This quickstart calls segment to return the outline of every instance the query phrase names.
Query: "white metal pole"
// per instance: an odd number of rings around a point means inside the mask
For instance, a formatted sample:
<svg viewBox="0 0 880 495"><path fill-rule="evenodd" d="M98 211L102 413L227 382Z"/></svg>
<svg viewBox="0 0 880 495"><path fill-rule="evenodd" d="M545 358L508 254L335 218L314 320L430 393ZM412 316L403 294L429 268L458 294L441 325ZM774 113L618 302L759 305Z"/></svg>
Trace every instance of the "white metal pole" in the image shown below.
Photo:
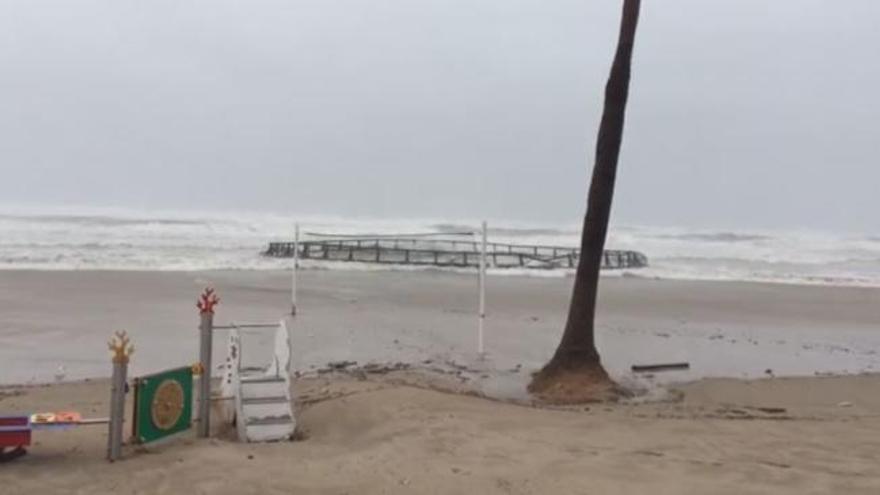
<svg viewBox="0 0 880 495"><path fill-rule="evenodd" d="M201 298L199 307L200 313L200 364L199 399L199 422L196 435L201 438L208 438L210 434L210 418L211 412L210 408L212 367L212 347L214 307L219 301L212 289L206 289Z"/></svg>
<svg viewBox="0 0 880 495"><path fill-rule="evenodd" d="M111 383L111 396L108 439L107 459L112 462L120 458L122 445L127 373L129 359L134 350L126 333L122 331L115 333L108 344L112 353L113 371Z"/></svg>
<svg viewBox="0 0 880 495"><path fill-rule="evenodd" d="M299 254L298 256L300 235L300 228L297 222L295 226L294 251L293 256L294 259L292 273L292 285L291 300L292 304L291 309L291 314L295 315L297 311L297 277Z"/></svg>
<svg viewBox="0 0 880 495"><path fill-rule="evenodd" d="M487 221L482 221L482 238L479 271L479 309L478 332L478 353L481 357L485 354L484 345L484 331L485 309L485 288L486 266L487 236Z"/></svg>
<svg viewBox="0 0 880 495"><path fill-rule="evenodd" d="M113 372L111 382L111 397L109 427L108 442L108 460L112 462L118 460L121 456L123 433L125 401L125 386L127 378L127 361L114 359L113 364Z"/></svg>

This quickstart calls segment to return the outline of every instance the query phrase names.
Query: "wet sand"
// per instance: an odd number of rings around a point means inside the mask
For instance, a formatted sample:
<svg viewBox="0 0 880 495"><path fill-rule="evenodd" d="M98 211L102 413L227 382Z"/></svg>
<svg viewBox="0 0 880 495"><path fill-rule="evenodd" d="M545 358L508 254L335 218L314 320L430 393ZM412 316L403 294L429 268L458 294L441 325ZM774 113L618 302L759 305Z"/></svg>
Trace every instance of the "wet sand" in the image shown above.
<svg viewBox="0 0 880 495"><path fill-rule="evenodd" d="M709 376L758 377L769 371L776 375L812 375L816 373L856 373L880 370L880 317L880 289L797 286L747 283L670 281L633 278L604 278L601 283L597 340L607 368L618 378L626 379L632 363L689 361L691 372L661 375L658 379L685 380ZM294 365L304 371L338 360L419 363L426 360L459 363L490 370L519 370L522 377L545 362L558 342L568 303L571 278L489 276L487 284L486 361L476 360L476 276L435 272L377 272L304 270L299 280L299 315L293 323ZM114 330L127 329L138 350L131 364L135 375L196 361L198 314L194 302L202 286L215 286L223 299L217 313L217 322L279 321L289 310L289 272L228 271L224 272L58 272L0 271L0 383L52 382L61 372L67 380L109 375L105 341ZM261 348L272 340L264 336L253 337L254 360L261 360ZM216 340L216 354L225 352L222 331Z"/></svg>
<svg viewBox="0 0 880 495"><path fill-rule="evenodd" d="M126 447L123 462L105 463L106 426L89 426L63 432L39 432L28 456L0 468L0 493L178 494L303 493L563 493L872 494L880 492L880 436L880 375L817 377L815 373L868 372L880 367L877 311L880 290L866 289L607 278L602 281L597 338L607 366L618 381L658 391L621 404L596 404L566 409L533 408L449 391L516 399L529 374L553 352L563 323L571 279L489 277L485 361L476 357L476 281L474 276L444 273L304 271L300 279L300 312L292 323L297 404L301 441L257 445L232 442L219 424L216 439L198 440L189 435L157 448ZM289 272L144 273L140 272L0 272L0 377L4 383L51 381L62 370L65 379L107 376L111 368L104 342L114 329L128 329L138 349L132 361L132 375L193 362L197 354L195 297L204 285L216 286L223 299L216 322L277 321L289 310ZM106 416L109 389L105 378L86 382L0 387L0 412L7 413L76 409L88 417ZM410 363L412 369L384 374L316 373L329 361ZM689 360L690 372L637 376L627 372L630 363ZM244 354L258 364L269 339L256 335L245 341ZM703 376L730 376L670 387L649 386ZM214 353L223 356L222 334Z"/></svg>

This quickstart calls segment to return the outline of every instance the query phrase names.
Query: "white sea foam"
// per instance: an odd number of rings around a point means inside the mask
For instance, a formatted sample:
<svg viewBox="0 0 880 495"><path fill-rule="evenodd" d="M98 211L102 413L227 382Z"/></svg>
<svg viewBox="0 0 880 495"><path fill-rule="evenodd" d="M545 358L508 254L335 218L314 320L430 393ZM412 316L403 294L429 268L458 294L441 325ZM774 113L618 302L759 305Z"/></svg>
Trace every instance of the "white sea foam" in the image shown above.
<svg viewBox="0 0 880 495"><path fill-rule="evenodd" d="M260 256L270 240L291 240L294 222L301 223L303 230L343 234L444 233L478 230L478 221L357 219L328 216L302 216L254 213L144 212L102 209L39 209L0 208L0 269L78 270L83 269L165 270L268 269L289 268L290 260ZM735 280L809 284L880 286L880 238L876 235L846 235L807 231L736 231L636 226L612 226L608 248L637 250L649 256L650 268L618 273L648 277L711 280ZM490 241L577 247L579 240L578 225L545 226L498 220L490 224ZM408 270L419 268L351 263L308 261L306 268L365 270L387 269ZM572 270L494 269L490 273L499 275L568 276Z"/></svg>

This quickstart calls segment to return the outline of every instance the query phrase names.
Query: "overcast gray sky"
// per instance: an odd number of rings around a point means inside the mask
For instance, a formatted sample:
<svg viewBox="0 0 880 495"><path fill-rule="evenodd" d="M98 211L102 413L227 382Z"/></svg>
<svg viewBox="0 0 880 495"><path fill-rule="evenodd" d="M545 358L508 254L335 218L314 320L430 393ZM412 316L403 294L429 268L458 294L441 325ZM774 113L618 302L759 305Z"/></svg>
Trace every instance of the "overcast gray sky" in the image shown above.
<svg viewBox="0 0 880 495"><path fill-rule="evenodd" d="M582 215L603 88L616 40L620 2L609 0L240 0L0 0L0 203L67 203L137 207L242 209L389 217L503 218L542 222L575 221ZM617 223L720 227L784 227L880 231L880 61L880 2L873 0L645 0L637 38L631 94L614 214Z"/></svg>

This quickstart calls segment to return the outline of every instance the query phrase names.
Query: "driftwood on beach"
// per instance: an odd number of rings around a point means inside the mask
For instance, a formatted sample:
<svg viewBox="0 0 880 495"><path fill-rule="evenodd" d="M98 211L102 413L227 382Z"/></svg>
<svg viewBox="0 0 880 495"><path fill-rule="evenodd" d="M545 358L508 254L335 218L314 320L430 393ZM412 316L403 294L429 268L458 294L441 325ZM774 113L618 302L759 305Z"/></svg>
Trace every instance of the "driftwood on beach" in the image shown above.
<svg viewBox="0 0 880 495"><path fill-rule="evenodd" d="M293 257L296 245L300 259L311 259L389 264L420 265L447 267L479 267L481 242L466 240L433 239L414 237L373 237L307 240L298 242L271 242L263 255L275 257ZM499 268L572 268L577 266L579 250L569 247L513 244L490 242L487 246L486 257L489 266ZM644 268L648 263L646 256L636 251L605 250L602 263L602 269Z"/></svg>
<svg viewBox="0 0 880 495"><path fill-rule="evenodd" d="M686 362L680 362L678 363L663 363L657 364L635 365L630 366L633 372L654 372L661 371L684 370L690 369L690 364Z"/></svg>

